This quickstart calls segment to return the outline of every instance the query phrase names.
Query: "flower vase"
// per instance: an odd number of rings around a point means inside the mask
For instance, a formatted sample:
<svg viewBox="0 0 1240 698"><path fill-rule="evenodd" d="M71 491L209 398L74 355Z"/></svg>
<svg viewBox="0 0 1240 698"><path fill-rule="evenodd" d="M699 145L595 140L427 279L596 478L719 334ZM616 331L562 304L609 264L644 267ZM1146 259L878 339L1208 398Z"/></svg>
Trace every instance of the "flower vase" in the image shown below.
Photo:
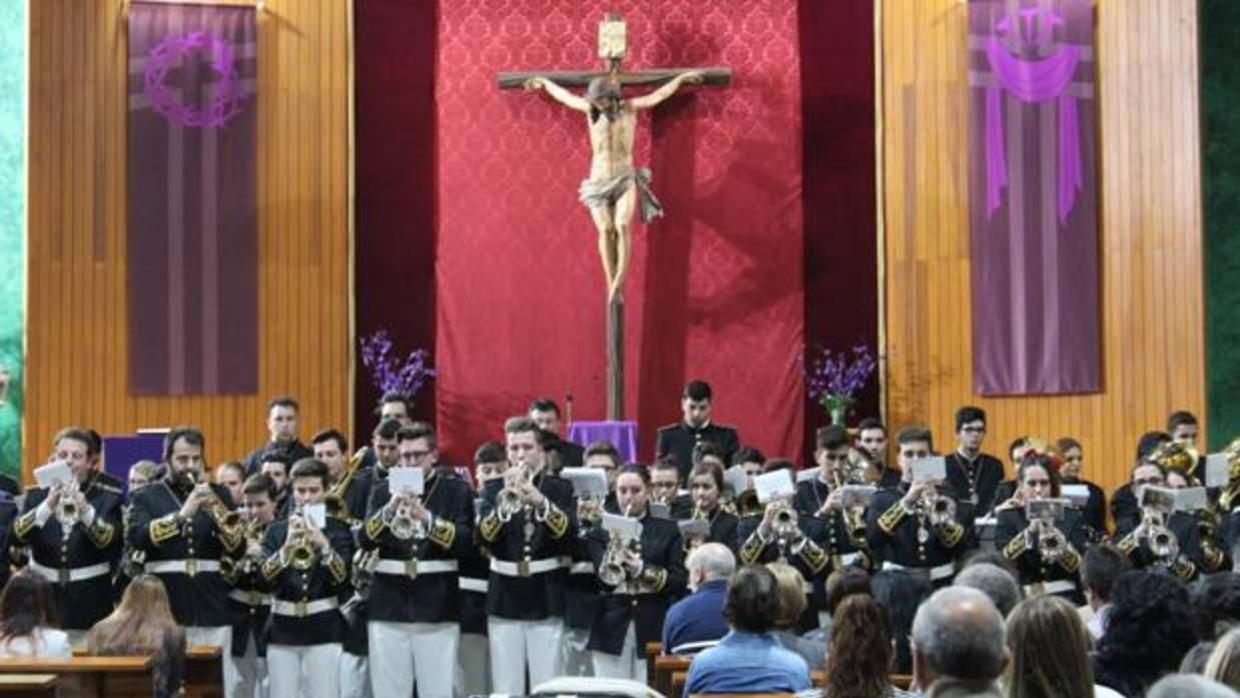
<svg viewBox="0 0 1240 698"><path fill-rule="evenodd" d="M832 426L845 426L845 422L847 413L854 400L842 395L831 395L824 398L823 403L830 417Z"/></svg>

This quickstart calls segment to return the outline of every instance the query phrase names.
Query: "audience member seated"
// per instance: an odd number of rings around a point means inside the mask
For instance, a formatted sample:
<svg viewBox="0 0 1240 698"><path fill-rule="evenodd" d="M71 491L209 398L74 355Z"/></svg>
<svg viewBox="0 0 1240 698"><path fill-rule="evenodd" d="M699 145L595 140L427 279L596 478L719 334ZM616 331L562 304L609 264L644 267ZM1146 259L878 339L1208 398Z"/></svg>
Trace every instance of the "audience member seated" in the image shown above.
<svg viewBox="0 0 1240 698"><path fill-rule="evenodd" d="M896 644L896 662L893 671L900 674L910 674L912 670L912 657L909 639L915 615L920 605L933 591L931 582L923 577L903 570L889 570L876 573L871 580L874 598L887 612Z"/></svg>
<svg viewBox="0 0 1240 698"><path fill-rule="evenodd" d="M1233 627L1240 626L1240 574L1232 572L1221 572L1203 576L1190 586L1190 597L1197 614L1198 622L1198 635L1204 640L1213 640L1221 637Z"/></svg>
<svg viewBox="0 0 1240 698"><path fill-rule="evenodd" d="M935 592L917 610L912 629L913 670L915 685L921 688L926 698L1002 698L998 682L1008 660L1003 619L989 598L981 592L971 588L951 586Z"/></svg>
<svg viewBox="0 0 1240 698"><path fill-rule="evenodd" d="M686 680L685 695L700 693L751 693L796 692L808 689L811 685L807 663L798 655L780 646L772 633L774 620L780 612L778 584L774 574L764 566L744 567L735 574L730 585L724 612L732 630L718 645L701 652L691 663Z"/></svg>
<svg viewBox="0 0 1240 698"><path fill-rule="evenodd" d="M1016 606L1009 616L1006 624L1007 644L1011 657L1004 680L1007 698L1119 698L1119 694L1108 688L1095 685L1088 654L1092 643L1087 629L1071 602L1059 596L1042 595L1027 599Z"/></svg>
<svg viewBox="0 0 1240 698"><path fill-rule="evenodd" d="M1145 698L1236 698L1237 693L1230 688L1217 682L1198 675L1175 674L1165 677L1152 686Z"/></svg>
<svg viewBox="0 0 1240 698"><path fill-rule="evenodd" d="M152 655L155 659L155 697L164 698L178 695L183 676L187 644L185 632L176 622L172 614L166 590L162 581L153 575L143 574L135 578L126 589L117 608L108 616L95 625L86 636L87 651L94 655L122 656L135 655Z"/></svg>
<svg viewBox="0 0 1240 698"><path fill-rule="evenodd" d="M1177 671L1184 656L1198 640L1186 589L1181 581L1161 571L1134 570L1121 574L1111 591L1111 608L1106 618L1106 630L1093 655L1095 682L1114 689L1128 698L1140 698L1148 687L1164 675Z"/></svg>
<svg viewBox="0 0 1240 698"><path fill-rule="evenodd" d="M1179 667L1179 672L1189 674L1204 674L1207 661L1215 646L1215 643L1211 641L1201 641L1186 653Z"/></svg>
<svg viewBox="0 0 1240 698"><path fill-rule="evenodd" d="M1015 578L1007 571L991 563L977 563L968 566L958 574L953 583L956 586L972 588L984 593L994 604L1000 615L1006 618L1021 600L1022 591Z"/></svg>
<svg viewBox="0 0 1240 698"><path fill-rule="evenodd" d="M665 617L662 639L663 653L668 654L692 654L714 645L728 633L728 625L723 613L727 595L728 580L736 569L735 557L728 547L719 543L704 543L689 554L686 561L689 587L695 592L674 604Z"/></svg>
<svg viewBox="0 0 1240 698"><path fill-rule="evenodd" d="M831 634L834 614L840 603L849 596L858 594L873 596L869 572L862 568L854 565L848 565L830 572L825 583L826 609L820 620L820 629L808 634L807 637L820 638L829 645Z"/></svg>
<svg viewBox="0 0 1240 698"><path fill-rule="evenodd" d="M832 627L831 648L826 662L827 682L822 698L905 698L914 695L889 684L889 675L895 658L890 625L886 613L871 596L863 594L854 594L844 599L836 608Z"/></svg>
<svg viewBox="0 0 1240 698"><path fill-rule="evenodd" d="M0 596L0 657L71 657L72 648L66 632L56 629L57 613L52 586L44 577L31 571L22 571L11 577Z"/></svg>
<svg viewBox="0 0 1240 698"><path fill-rule="evenodd" d="M1084 590L1087 604L1078 611L1086 622L1091 635L1095 642L1102 638L1110 610L1111 591L1117 579L1124 573L1132 569L1131 563L1126 556L1114 547L1107 545L1096 545L1088 549L1083 559L1081 571Z"/></svg>
<svg viewBox="0 0 1240 698"><path fill-rule="evenodd" d="M1240 629L1233 629L1224 634L1217 642L1206 663L1203 675L1207 678L1215 680L1235 690L1240 690Z"/></svg>
<svg viewBox="0 0 1240 698"><path fill-rule="evenodd" d="M775 636L782 646L800 655L812 671L823 670L827 646L826 641L801 637L796 630L798 623L808 604L803 578L797 569L785 563L774 562L766 566L775 574L779 589L780 609L775 620Z"/></svg>

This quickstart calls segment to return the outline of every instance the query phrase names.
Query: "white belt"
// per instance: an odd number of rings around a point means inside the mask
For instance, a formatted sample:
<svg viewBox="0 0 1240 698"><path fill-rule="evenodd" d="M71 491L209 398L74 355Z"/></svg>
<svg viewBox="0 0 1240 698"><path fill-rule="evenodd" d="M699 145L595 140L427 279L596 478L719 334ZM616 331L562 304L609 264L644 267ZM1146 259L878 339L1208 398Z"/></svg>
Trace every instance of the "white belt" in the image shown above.
<svg viewBox="0 0 1240 698"><path fill-rule="evenodd" d="M581 562L571 563L568 567L570 574L586 574L591 575L595 574L595 568L593 563L589 561L583 561Z"/></svg>
<svg viewBox="0 0 1240 698"><path fill-rule="evenodd" d="M488 580L466 577L459 577L459 589L463 591L475 592L484 594L488 592Z"/></svg>
<svg viewBox="0 0 1240 698"><path fill-rule="evenodd" d="M220 564L218 560L198 559L191 558L182 560L169 560L149 561L145 563L145 572L155 574L181 573L193 576L200 572L220 572Z"/></svg>
<svg viewBox="0 0 1240 698"><path fill-rule="evenodd" d="M512 577L527 577L533 574L539 574L549 572L564 567L560 558L547 558L535 560L516 562L505 561L492 558L490 562L490 570L499 574Z"/></svg>
<svg viewBox="0 0 1240 698"><path fill-rule="evenodd" d="M254 591L248 591L240 589L234 589L229 592L229 598L233 600L248 606L269 606L272 602L272 595Z"/></svg>
<svg viewBox="0 0 1240 698"><path fill-rule="evenodd" d="M87 580L110 574L111 570L109 563L101 563L72 569L62 568L50 568L31 560L27 567L52 582L62 584Z"/></svg>
<svg viewBox="0 0 1240 698"><path fill-rule="evenodd" d="M379 559L374 566L374 572L389 575L415 577L421 574L427 574L457 572L459 568L458 560L413 560Z"/></svg>
<svg viewBox="0 0 1240 698"><path fill-rule="evenodd" d="M1070 580L1063 579L1032 584L1023 587L1027 595L1056 594L1075 591L1077 586Z"/></svg>
<svg viewBox="0 0 1240 698"><path fill-rule="evenodd" d="M847 566L853 564L857 560L859 556L859 552L851 552L853 553L843 554L839 556L840 560L842 566Z"/></svg>
<svg viewBox="0 0 1240 698"><path fill-rule="evenodd" d="M298 617L304 617L336 609L340 606L338 599L334 597L330 597L311 601L302 601L294 602L275 599L272 603L272 613L283 616Z"/></svg>
<svg viewBox="0 0 1240 698"><path fill-rule="evenodd" d="M929 577L933 581L937 581L949 578L955 573L954 563L948 563L935 567L930 568L905 566L891 561L885 561L881 568L885 570L902 570Z"/></svg>

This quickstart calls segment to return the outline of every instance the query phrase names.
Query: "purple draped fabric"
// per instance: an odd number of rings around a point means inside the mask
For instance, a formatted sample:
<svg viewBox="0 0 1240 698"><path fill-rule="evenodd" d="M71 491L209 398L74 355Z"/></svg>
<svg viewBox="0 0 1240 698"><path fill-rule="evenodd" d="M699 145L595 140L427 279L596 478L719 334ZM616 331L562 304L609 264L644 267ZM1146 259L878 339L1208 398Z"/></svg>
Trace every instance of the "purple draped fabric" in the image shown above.
<svg viewBox="0 0 1240 698"><path fill-rule="evenodd" d="M984 395L1053 394L1091 392L1101 389L1100 336L1098 302L1096 159L1094 130L1096 121L1092 10L1090 0L969 0L969 77L971 89L970 146L970 193L974 391Z"/></svg>
<svg viewBox="0 0 1240 698"><path fill-rule="evenodd" d="M134 2L129 5L128 177L128 289L129 383L132 393L146 395L252 393L257 390L257 288L256 113L257 37L254 8Z"/></svg>
<svg viewBox="0 0 1240 698"><path fill-rule="evenodd" d="M635 462L638 456L637 443L637 423L633 421L573 421L568 428L568 440L585 447L596 441L607 441L614 445L619 452L622 463Z"/></svg>

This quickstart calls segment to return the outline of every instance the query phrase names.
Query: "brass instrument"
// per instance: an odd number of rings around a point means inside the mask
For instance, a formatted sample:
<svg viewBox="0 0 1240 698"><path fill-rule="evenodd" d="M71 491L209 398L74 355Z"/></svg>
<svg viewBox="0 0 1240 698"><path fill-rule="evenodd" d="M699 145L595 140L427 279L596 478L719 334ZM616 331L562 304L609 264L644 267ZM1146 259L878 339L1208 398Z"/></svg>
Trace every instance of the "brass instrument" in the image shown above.
<svg viewBox="0 0 1240 698"><path fill-rule="evenodd" d="M359 469L367 451L364 447L355 452L348 462L345 471L342 476L331 485L325 497L324 502L330 515L353 524L354 523L352 515L348 508L345 498L348 488Z"/></svg>
<svg viewBox="0 0 1240 698"><path fill-rule="evenodd" d="M354 555L351 568L353 589L357 594L365 598L374 574L374 570L379 558L379 548L369 550L358 548Z"/></svg>
<svg viewBox="0 0 1240 698"><path fill-rule="evenodd" d="M1055 524L1055 520L1062 517L1066 502L1061 499L1036 499L1026 503L1026 511L1030 519L1027 532L1031 536L1036 536L1039 554L1045 563L1051 564L1060 560L1070 547L1066 537Z"/></svg>
<svg viewBox="0 0 1240 698"><path fill-rule="evenodd" d="M797 512L790 502L781 501L773 515L772 532L777 539L783 543L793 541L800 535Z"/></svg>
<svg viewBox="0 0 1240 698"><path fill-rule="evenodd" d="M55 513L56 518L61 527L64 537L68 537L74 524L78 521L81 514L76 497L80 490L80 485L74 480L62 486Z"/></svg>
<svg viewBox="0 0 1240 698"><path fill-rule="evenodd" d="M579 498L577 504L577 514L581 527L581 534L584 535L592 528L598 525L601 520L603 505L601 499L597 496L590 495Z"/></svg>
<svg viewBox="0 0 1240 698"><path fill-rule="evenodd" d="M522 488L526 485L531 484L533 480L533 473L530 465L523 461L517 463L505 473L505 486L498 492L496 507L497 514L502 521L507 521L516 513L522 510L525 505L525 498ZM520 486L511 486L508 477L510 472L514 472L518 475L514 479L518 480Z"/></svg>
<svg viewBox="0 0 1240 698"><path fill-rule="evenodd" d="M631 547L634 541L630 538L625 538L613 530L609 534L608 546L600 562L598 569L598 577L604 583L610 586L617 587L627 581L627 573L623 563L625 553L631 551ZM631 506L625 508L624 515L627 519L631 513Z"/></svg>
<svg viewBox="0 0 1240 698"><path fill-rule="evenodd" d="M425 537L426 533L424 520L414 514L417 503L422 499L416 495L406 494L395 494L389 504L386 513L388 518L387 524L394 537L400 540L420 539Z"/></svg>
<svg viewBox="0 0 1240 698"><path fill-rule="evenodd" d="M224 529L233 529L243 525L241 514L237 511L230 510L211 486L202 479L202 475L196 470L191 470L190 477L195 489L190 496L198 496L203 498L201 505L218 525Z"/></svg>
<svg viewBox="0 0 1240 698"><path fill-rule="evenodd" d="M1220 495L1218 501L1219 512L1224 515L1232 512L1235 508L1240 507L1240 437L1230 443L1223 451L1227 457L1229 480L1224 490Z"/></svg>
<svg viewBox="0 0 1240 698"><path fill-rule="evenodd" d="M928 485L916 505L917 510L928 519L932 527L948 523L955 519L956 512L956 501L949 496L939 494L936 487L932 485Z"/></svg>
<svg viewBox="0 0 1240 698"><path fill-rule="evenodd" d="M292 567L299 570L307 570L313 567L317 556L309 536L309 526L304 517L304 507L299 506L289 520L288 529L289 533L285 543L285 552Z"/></svg>

